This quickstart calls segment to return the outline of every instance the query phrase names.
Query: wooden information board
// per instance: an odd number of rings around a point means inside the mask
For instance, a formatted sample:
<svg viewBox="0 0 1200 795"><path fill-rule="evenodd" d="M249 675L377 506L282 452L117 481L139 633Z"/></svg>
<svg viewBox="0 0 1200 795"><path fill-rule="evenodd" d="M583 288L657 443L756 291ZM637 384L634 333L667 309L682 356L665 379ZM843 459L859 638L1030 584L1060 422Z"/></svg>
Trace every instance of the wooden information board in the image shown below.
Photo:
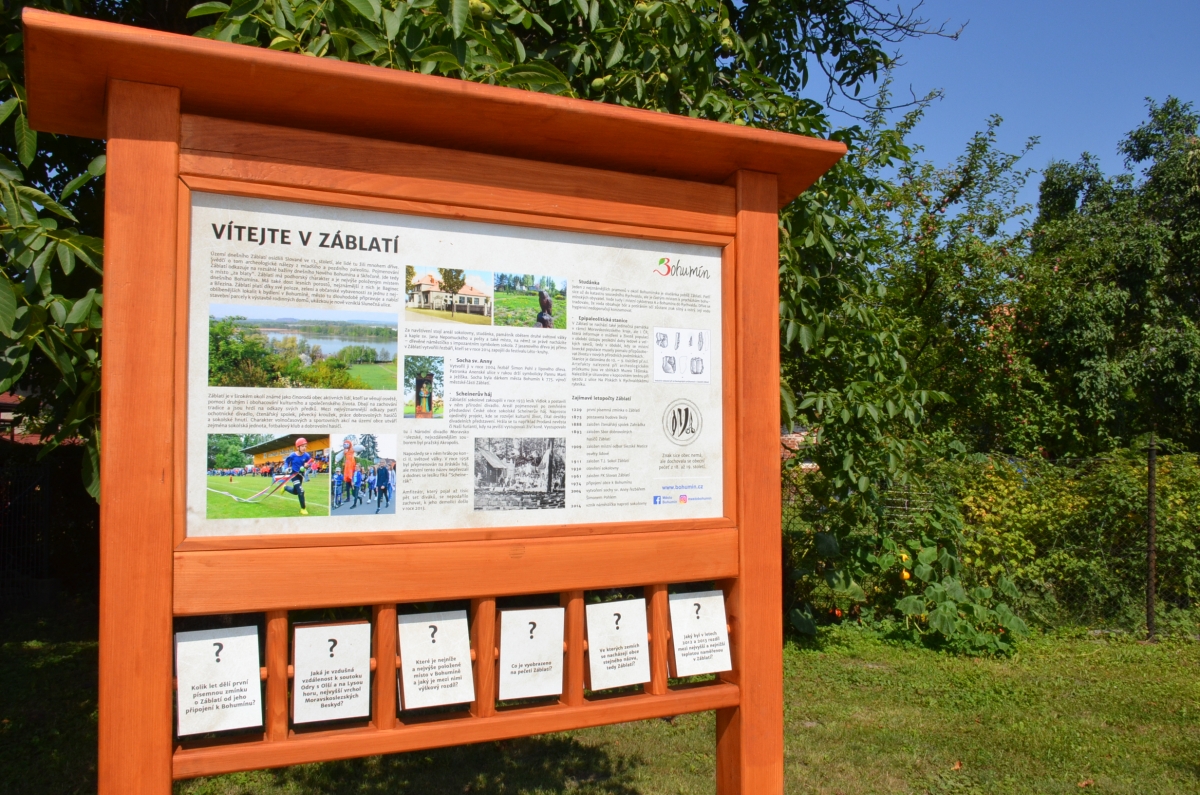
<svg viewBox="0 0 1200 795"><path fill-rule="evenodd" d="M782 630L778 429L777 212L845 153L839 143L208 41L25 10L25 48L31 124L42 131L107 139L101 544L99 792L168 794L173 779L491 740L715 709L718 793L783 792ZM288 354L289 368L271 372L223 358L217 332ZM296 622L297 611L369 608L370 623ZM179 623L236 613L231 632ZM610 608L584 610L588 591L621 592ZM709 681L685 683L669 677L685 671L722 671ZM500 687L537 699L500 702ZM212 452L233 444L236 467ZM621 626L646 635L624 642Z"/></svg>

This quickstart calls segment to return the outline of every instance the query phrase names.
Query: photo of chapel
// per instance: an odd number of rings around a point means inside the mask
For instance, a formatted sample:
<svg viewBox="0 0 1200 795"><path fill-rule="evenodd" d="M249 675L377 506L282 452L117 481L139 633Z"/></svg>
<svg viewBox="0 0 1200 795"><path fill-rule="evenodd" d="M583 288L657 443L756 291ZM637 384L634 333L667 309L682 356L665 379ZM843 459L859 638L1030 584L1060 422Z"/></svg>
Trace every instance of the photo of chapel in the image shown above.
<svg viewBox="0 0 1200 795"><path fill-rule="evenodd" d="M441 323L454 322L491 326L493 314L492 272L443 268L415 268L409 265L406 284L405 322Z"/></svg>

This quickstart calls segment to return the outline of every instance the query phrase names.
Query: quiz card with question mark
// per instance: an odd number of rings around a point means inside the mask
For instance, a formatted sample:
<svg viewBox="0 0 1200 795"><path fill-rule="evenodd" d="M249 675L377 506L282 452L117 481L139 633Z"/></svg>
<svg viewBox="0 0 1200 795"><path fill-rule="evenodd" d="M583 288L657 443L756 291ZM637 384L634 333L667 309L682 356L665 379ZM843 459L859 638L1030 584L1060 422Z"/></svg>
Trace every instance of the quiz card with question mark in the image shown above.
<svg viewBox="0 0 1200 795"><path fill-rule="evenodd" d="M588 604L585 609L587 626L589 673L589 690L600 690L644 683L651 680L645 598Z"/></svg>
<svg viewBox="0 0 1200 795"><path fill-rule="evenodd" d="M258 634L256 625L198 631L178 632L175 636L178 732L179 736L257 727L262 725L261 689Z"/></svg>
<svg viewBox="0 0 1200 795"><path fill-rule="evenodd" d="M560 607L501 610L499 683L499 700L558 695L562 694L563 676L564 609Z"/></svg>
<svg viewBox="0 0 1200 795"><path fill-rule="evenodd" d="M461 610L402 615L398 616L398 633L401 659L400 672L402 705L404 709L410 709L472 702L474 696L469 629L467 613Z"/></svg>
<svg viewBox="0 0 1200 795"><path fill-rule="evenodd" d="M723 672L732 669L723 591L718 590L669 595L669 607L671 626L671 643L673 650L673 676L680 677Z"/></svg>
<svg viewBox="0 0 1200 795"><path fill-rule="evenodd" d="M293 703L293 719L296 724L313 722L368 717L370 712L370 680L371 626L368 621L347 623L296 624L294 628L293 652L294 658Z"/></svg>

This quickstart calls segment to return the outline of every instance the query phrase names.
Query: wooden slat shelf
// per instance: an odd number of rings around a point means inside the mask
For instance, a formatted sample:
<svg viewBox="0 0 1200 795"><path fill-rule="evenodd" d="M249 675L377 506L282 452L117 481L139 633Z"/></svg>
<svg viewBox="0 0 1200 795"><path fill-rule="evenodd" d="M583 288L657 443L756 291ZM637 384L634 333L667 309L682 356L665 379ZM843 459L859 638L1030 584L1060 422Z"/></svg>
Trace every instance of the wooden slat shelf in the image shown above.
<svg viewBox="0 0 1200 795"><path fill-rule="evenodd" d="M540 592L632 586L646 583L715 580L737 576L739 555L737 528L686 531L531 539L518 542L490 541L272 549L178 552L174 555L174 614L178 616L266 610L290 610L398 602L414 602L512 595L530 592L533 581Z"/></svg>
<svg viewBox="0 0 1200 795"><path fill-rule="evenodd" d="M782 795L784 790L779 422L778 211L844 155L844 144L777 132L126 27L29 8L22 13L30 124L47 133L81 135L107 140L104 392L102 473L97 787L100 795L170 795L173 779L488 741L715 709L715 784L720 795ZM191 205L193 192L714 247L721 249L722 423L723 512L717 518L556 524L490 527L486 521L448 528L404 531L299 534L187 537L188 411L189 351ZM174 617L264 613L262 731L209 741L175 742L171 628ZM370 718L335 729L295 730L292 708L290 612L368 606L372 612ZM444 600L469 600L474 700L462 713L416 716L397 711L397 607ZM564 607L563 682L558 704L497 708L498 598L537 594ZM644 588L651 671L642 692L587 696L586 590ZM671 688L668 583L711 582L724 593L732 665L716 682Z"/></svg>
<svg viewBox="0 0 1200 795"><path fill-rule="evenodd" d="M177 748L173 757L173 778L182 779L262 768L417 750L506 739L530 734L553 732L738 706L740 694L736 684L716 683L670 689L664 695L641 694L586 701L577 707L561 704L498 712L488 717L476 717L464 712L433 721L397 725L387 731L373 728L299 734L290 733L286 740L249 742L197 748Z"/></svg>

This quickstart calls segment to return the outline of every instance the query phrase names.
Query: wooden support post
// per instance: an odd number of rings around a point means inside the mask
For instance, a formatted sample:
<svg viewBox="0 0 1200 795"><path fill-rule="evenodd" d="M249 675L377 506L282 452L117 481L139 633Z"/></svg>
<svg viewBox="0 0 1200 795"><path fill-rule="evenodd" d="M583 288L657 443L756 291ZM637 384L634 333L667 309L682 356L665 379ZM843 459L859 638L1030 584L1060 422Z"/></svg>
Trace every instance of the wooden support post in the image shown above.
<svg viewBox="0 0 1200 795"><path fill-rule="evenodd" d="M373 652L376 662L372 708L373 721L377 729L384 730L395 728L397 713L397 686L396 663L398 652L397 636L398 632L396 604L373 605Z"/></svg>
<svg viewBox="0 0 1200 795"><path fill-rule="evenodd" d="M267 741L281 741L287 739L289 710L288 697L288 684L289 638L288 615L287 611L267 611L266 616L266 657L267 677L266 700L266 729L265 733Z"/></svg>
<svg viewBox="0 0 1200 795"><path fill-rule="evenodd" d="M559 702L569 706L578 706L584 704L584 678L585 656L584 646L585 626L584 593L581 589L560 593L560 605L565 608L565 633L566 649L564 653L563 681L563 691Z"/></svg>
<svg viewBox="0 0 1200 795"><path fill-rule="evenodd" d="M717 711L717 774L719 795L778 795L783 792L783 721L780 466L778 447L779 334L777 313L760 308L778 306L778 191L776 175L739 171L732 181L736 189L736 307L739 370L736 396L740 426L737 441L737 522L740 529L739 576L727 589L727 611L736 618L737 636L732 646L735 681L740 687L740 706Z"/></svg>
<svg viewBox="0 0 1200 795"><path fill-rule="evenodd" d="M107 91L107 161L110 166L105 199L105 329L101 419L102 434L100 534L99 717L98 791L100 795L167 795L171 792L172 724L172 543L174 396L172 366L175 348L175 280L180 114L178 89L112 80Z"/></svg>
<svg viewBox="0 0 1200 795"><path fill-rule="evenodd" d="M646 692L655 695L667 694L668 673L669 625L668 600L667 584L656 584L645 587L645 597L647 601L648 623L650 638L650 658L651 680L646 687Z"/></svg>
<svg viewBox="0 0 1200 795"><path fill-rule="evenodd" d="M470 629L473 648L475 652L475 701L471 703L470 713L477 717L489 717L495 714L495 708L497 680L496 676L497 668L494 653L496 645L496 615L495 600L492 598L472 599L470 606Z"/></svg>

